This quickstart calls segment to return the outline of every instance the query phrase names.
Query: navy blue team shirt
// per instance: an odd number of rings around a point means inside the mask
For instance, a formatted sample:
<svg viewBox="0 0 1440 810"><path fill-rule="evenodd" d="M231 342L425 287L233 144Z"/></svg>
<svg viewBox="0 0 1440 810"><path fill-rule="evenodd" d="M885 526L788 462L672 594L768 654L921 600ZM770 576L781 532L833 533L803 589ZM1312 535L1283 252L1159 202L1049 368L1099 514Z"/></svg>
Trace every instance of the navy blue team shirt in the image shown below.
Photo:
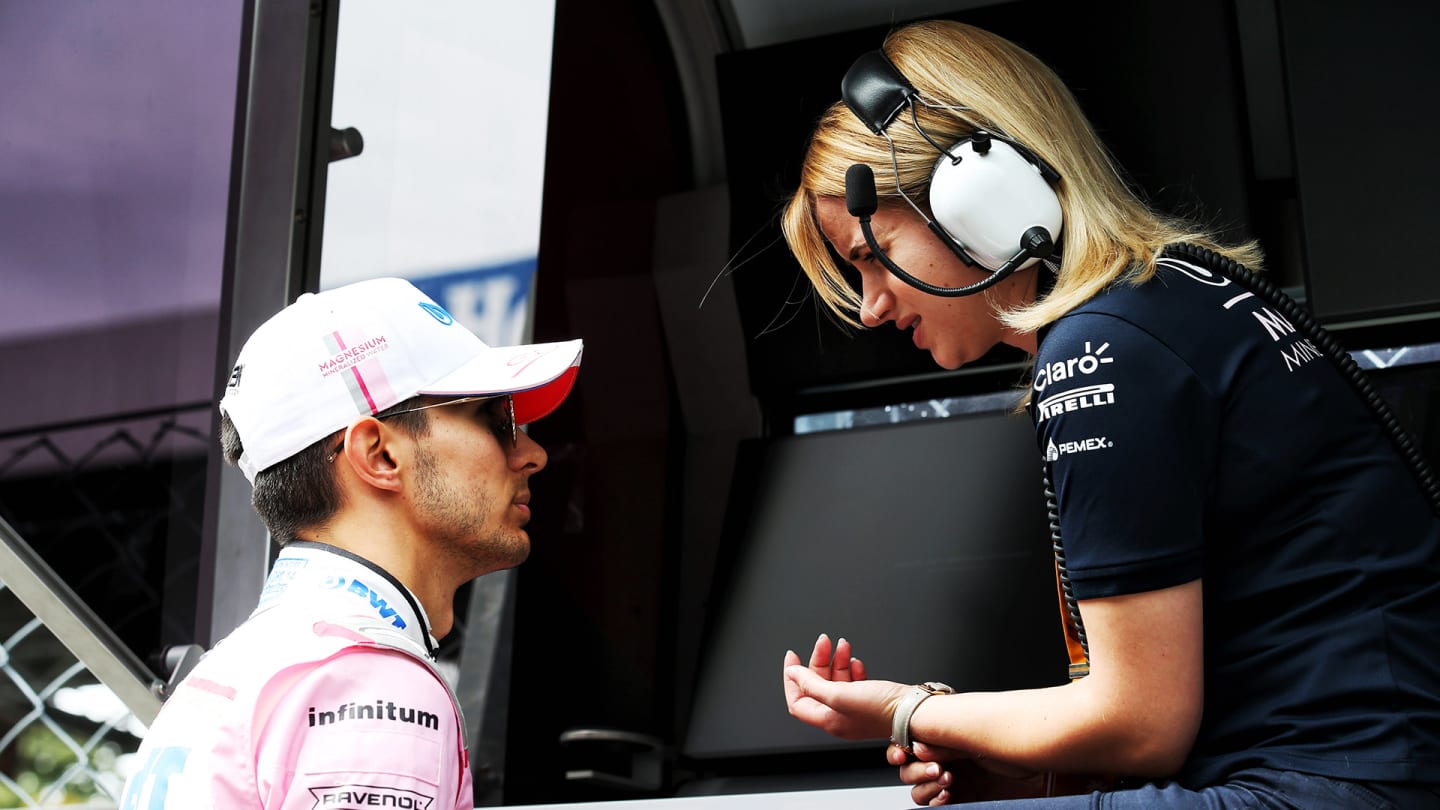
<svg viewBox="0 0 1440 810"><path fill-rule="evenodd" d="M1222 783L1228 774L1247 767L1267 767L1351 780L1440 782L1440 526L1418 485L1368 407L1327 359L1279 313L1239 284L1187 259L1167 253L1156 276L1144 284L1118 284L1052 324L1041 336L1029 408L1058 499L1062 540L1076 596L1082 600L1148 591L1204 580L1204 713L1197 740L1177 780L1191 788Z"/></svg>

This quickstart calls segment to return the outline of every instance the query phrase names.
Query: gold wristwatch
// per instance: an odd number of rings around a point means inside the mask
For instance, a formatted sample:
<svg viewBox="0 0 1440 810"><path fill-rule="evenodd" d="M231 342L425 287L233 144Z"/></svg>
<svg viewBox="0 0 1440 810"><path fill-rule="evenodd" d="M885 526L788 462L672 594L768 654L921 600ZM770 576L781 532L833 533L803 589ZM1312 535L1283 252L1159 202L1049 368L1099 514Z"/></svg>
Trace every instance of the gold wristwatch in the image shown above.
<svg viewBox="0 0 1440 810"><path fill-rule="evenodd" d="M955 690L942 682L926 682L919 685L914 686L905 694L897 705L892 720L891 743L899 746L908 753L912 753L912 740L910 734L910 721L916 708L925 700L934 695L954 694Z"/></svg>

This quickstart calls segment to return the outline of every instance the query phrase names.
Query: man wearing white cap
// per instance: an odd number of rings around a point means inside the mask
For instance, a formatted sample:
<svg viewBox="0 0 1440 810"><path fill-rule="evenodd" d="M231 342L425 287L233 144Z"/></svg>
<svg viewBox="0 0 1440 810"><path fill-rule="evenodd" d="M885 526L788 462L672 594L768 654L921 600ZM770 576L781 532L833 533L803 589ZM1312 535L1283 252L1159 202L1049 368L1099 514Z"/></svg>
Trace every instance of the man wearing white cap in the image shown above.
<svg viewBox="0 0 1440 810"><path fill-rule="evenodd" d="M547 453L517 427L541 418L558 406L572 388L581 358L581 341L491 349L407 281L381 278L302 297L255 330L238 357L220 408L223 450L254 485L253 504L282 548L253 615L202 659L164 706L137 754L138 767L120 801L121 810L220 808L471 808L472 794L463 717L447 682L434 667L436 640L451 631L456 589L479 575L517 565L529 554L530 476L544 468Z"/></svg>

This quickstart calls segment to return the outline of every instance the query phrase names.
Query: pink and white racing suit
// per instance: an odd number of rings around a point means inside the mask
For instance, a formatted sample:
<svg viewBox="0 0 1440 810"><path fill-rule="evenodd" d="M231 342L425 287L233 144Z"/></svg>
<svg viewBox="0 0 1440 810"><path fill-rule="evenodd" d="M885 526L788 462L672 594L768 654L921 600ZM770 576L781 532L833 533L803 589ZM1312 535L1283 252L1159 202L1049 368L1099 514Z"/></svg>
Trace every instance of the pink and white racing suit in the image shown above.
<svg viewBox="0 0 1440 810"><path fill-rule="evenodd" d="M269 575L257 609L245 622L205 656L165 704L138 751L140 770L130 778L120 801L120 810L247 810L252 807L279 810L404 808L411 810L472 809L472 789L463 719L449 686L432 664L435 645L424 611L410 592L377 566L338 548L297 540L286 546Z"/></svg>

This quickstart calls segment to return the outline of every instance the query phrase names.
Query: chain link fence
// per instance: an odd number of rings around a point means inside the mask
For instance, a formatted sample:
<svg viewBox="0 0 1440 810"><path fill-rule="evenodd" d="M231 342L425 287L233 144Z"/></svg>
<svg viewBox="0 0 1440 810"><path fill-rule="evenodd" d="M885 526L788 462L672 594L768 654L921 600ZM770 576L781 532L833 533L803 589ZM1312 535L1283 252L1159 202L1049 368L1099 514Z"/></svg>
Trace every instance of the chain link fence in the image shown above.
<svg viewBox="0 0 1440 810"><path fill-rule="evenodd" d="M5 719L0 736L0 808L67 807L115 808L127 770L127 758L138 746L142 728L122 703L92 676L4 585L0 583L0 711Z"/></svg>
<svg viewBox="0 0 1440 810"><path fill-rule="evenodd" d="M161 651L170 644L188 643L195 638L196 578L203 516L205 459L211 439L210 402L177 409L0 434L0 513L60 577L125 644L159 674ZM65 807L114 808L144 728L7 587L0 571L0 808Z"/></svg>

